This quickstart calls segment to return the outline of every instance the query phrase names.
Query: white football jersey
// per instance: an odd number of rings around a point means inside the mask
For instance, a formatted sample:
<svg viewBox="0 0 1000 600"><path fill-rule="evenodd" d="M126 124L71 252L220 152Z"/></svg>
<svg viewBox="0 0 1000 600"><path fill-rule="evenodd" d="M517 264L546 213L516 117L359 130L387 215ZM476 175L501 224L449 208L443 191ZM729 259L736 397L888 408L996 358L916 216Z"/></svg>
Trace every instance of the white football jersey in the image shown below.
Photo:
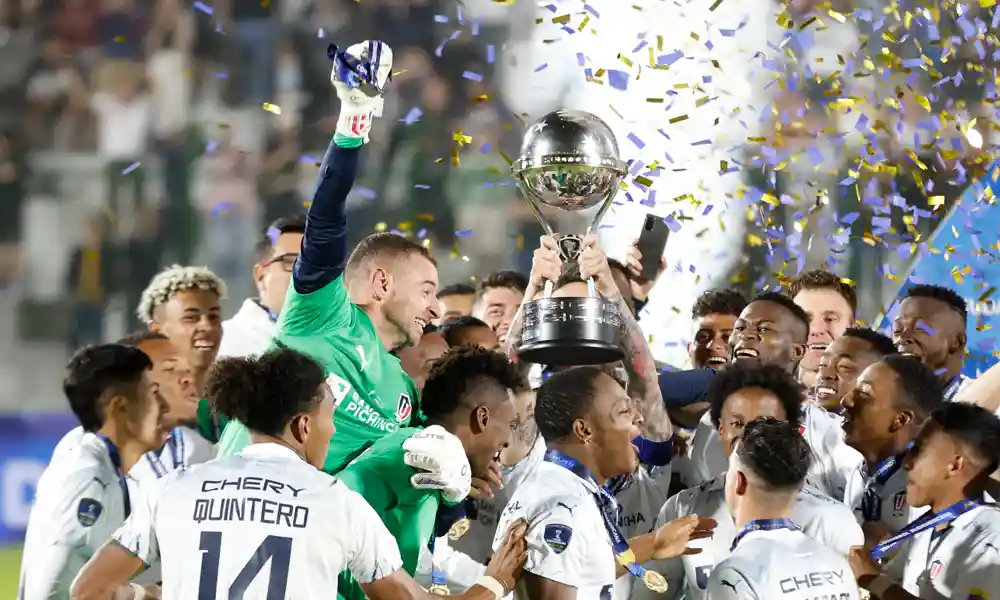
<svg viewBox="0 0 1000 600"><path fill-rule="evenodd" d="M512 521L523 517L530 524L525 539L528 551L524 571L575 588L579 599L609 600L613 598L616 576L615 554L595 497L598 492L596 485L579 477L563 467L543 461L522 483L514 493L500 517L494 546L495 550ZM523 588L517 588L514 594L515 598L526 598Z"/></svg>
<svg viewBox="0 0 1000 600"><path fill-rule="evenodd" d="M845 444L839 421L822 408L812 405L803 405L800 430L813 452L814 459L806 479L806 486L821 494L834 498L843 498L847 482L861 457L859 453ZM706 412L697 426L692 440L690 457L684 479L686 485L694 487L725 473L728 468L728 460L722 447L720 436L711 421L710 413Z"/></svg>
<svg viewBox="0 0 1000 600"><path fill-rule="evenodd" d="M86 434L82 426L77 426L64 435L57 444L53 451L52 458L51 460L54 460L62 455L68 450L75 448Z"/></svg>
<svg viewBox="0 0 1000 600"><path fill-rule="evenodd" d="M346 568L362 585L383 578L403 567L397 545L374 510L358 495L338 480L310 466L289 448L276 444L252 444L236 455L177 470L154 483L113 538L147 564L162 561L163 600L187 600L200 597L259 599L271 598L324 599L336 596L338 575Z"/></svg>
<svg viewBox="0 0 1000 600"><path fill-rule="evenodd" d="M270 346L271 341L276 330L276 324L266 309L253 299L246 299L237 313L231 318L222 322L223 334L217 358L258 356L264 353Z"/></svg>
<svg viewBox="0 0 1000 600"><path fill-rule="evenodd" d="M891 533L896 533L915 519L924 510L911 508L906 501L907 472L901 467L891 475L884 485L876 486L876 491L881 502L880 519L888 528ZM868 469L863 459L855 466L847 483L844 498L844 502L853 510L855 517L859 523L863 524L865 520L862 508L862 500L864 493Z"/></svg>
<svg viewBox="0 0 1000 600"><path fill-rule="evenodd" d="M212 459L215 455L213 444L204 438L196 431L189 427L181 426L173 429L165 445L160 451L147 453L130 471L130 475L141 483L155 480L179 468L202 463Z"/></svg>
<svg viewBox="0 0 1000 600"><path fill-rule="evenodd" d="M139 504L138 485L129 475L121 476L112 460L108 447L102 439L93 433L84 433L73 443L68 442L60 451L59 456L48 465L38 482L35 501L29 518L23 554L27 559L22 562L18 600L68 599L71 584L80 569Z"/></svg>
<svg viewBox="0 0 1000 600"><path fill-rule="evenodd" d="M902 586L910 593L924 600L964 600L989 598L993 594L1000 593L1000 508L993 506L979 506L961 515L951 523L951 527L936 535L930 530L919 533L908 541Z"/></svg>
<svg viewBox="0 0 1000 600"><path fill-rule="evenodd" d="M666 595L655 594L638 585L633 586L632 600L668 600L684 597L688 600L708 600L707 592L711 574L715 565L730 555L730 549L737 532L735 524L725 501L725 474L696 488L685 490L669 499L658 516L656 523L660 525L691 514L713 519L718 523L712 537L691 542L690 546L704 549L701 553L683 556L665 561L652 561L646 567L661 572L671 583ZM846 556L851 546L863 544L864 537L860 526L852 520L851 510L841 502L804 490L798 495L791 518L809 536L834 551Z"/></svg>
<svg viewBox="0 0 1000 600"><path fill-rule="evenodd" d="M713 570L708 587L708 596L713 600L773 600L781 598L803 600L820 598L842 600L860 600L860 592L847 558L800 531L779 529L767 531L760 530L747 533L732 553Z"/></svg>
<svg viewBox="0 0 1000 600"><path fill-rule="evenodd" d="M485 575L486 566L493 553L492 548L500 514L510 498L524 480L543 460L546 448L543 438L539 435L528 454L514 466L501 468L502 489L494 489L494 497L490 500L473 500L477 509L476 518L470 520L468 532L458 540L451 540L447 537L437 538L435 545L434 558L427 552L422 553L415 579L427 588L431 584L432 560L436 560L450 590L456 593L466 590Z"/></svg>

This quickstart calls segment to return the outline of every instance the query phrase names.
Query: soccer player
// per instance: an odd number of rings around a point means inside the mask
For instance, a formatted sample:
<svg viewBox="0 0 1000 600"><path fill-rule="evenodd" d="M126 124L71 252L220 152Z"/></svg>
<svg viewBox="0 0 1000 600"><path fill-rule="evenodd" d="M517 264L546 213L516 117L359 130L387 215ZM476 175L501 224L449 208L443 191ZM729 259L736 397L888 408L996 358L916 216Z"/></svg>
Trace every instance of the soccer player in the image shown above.
<svg viewBox="0 0 1000 600"><path fill-rule="evenodd" d="M852 389L859 374L870 365L888 355L897 353L895 346L890 338L872 329L851 327L847 329L828 346L820 359L815 385L812 389L811 400L831 413L838 413L842 410L841 400Z"/></svg>
<svg viewBox="0 0 1000 600"><path fill-rule="evenodd" d="M803 533L794 519L793 511L807 474L812 452L794 425L786 421L764 418L748 422L734 452L726 478L725 499L739 531L733 540L731 553L714 568L709 581L707 597L713 600L771 600L784 597L807 598L835 598L839 600L860 600L860 592L852 578L847 557Z"/></svg>
<svg viewBox="0 0 1000 600"><path fill-rule="evenodd" d="M809 318L800 307L784 295L773 292L763 292L755 297L744 309L733 325L733 332L729 340L729 355L731 363L746 360L752 360L767 364L776 364L793 374L805 351L809 328ZM682 478L689 487L697 486L725 472L727 468L725 454L719 440L718 432L712 423L710 414L705 414L698 423L691 441L691 453Z"/></svg>
<svg viewBox="0 0 1000 600"><path fill-rule="evenodd" d="M873 544L888 535L897 533L918 515L907 506L907 478L902 466L905 455L930 413L942 403L942 392L938 378L928 367L911 356L889 355L865 369L858 377L854 389L843 398L845 442L863 455L863 459L851 474L845 489L844 502L854 510L856 518L866 526L866 539Z"/></svg>
<svg viewBox="0 0 1000 600"><path fill-rule="evenodd" d="M910 287L900 305L898 313L893 323L892 336L900 353L917 358L930 367L939 377L946 401L951 401L971 380L962 374L967 338L966 333L967 311L965 300L953 290L942 286L920 284Z"/></svg>
<svg viewBox="0 0 1000 600"><path fill-rule="evenodd" d="M990 593L1000 590L1000 507L981 504L980 496L985 477L995 470L1000 456L1000 419L980 407L962 403L945 403L931 414L903 462L907 473L907 501L912 507L929 509L897 534L874 547L859 547L852 550L851 565L860 585L869 591L875 600L968 599L988 598ZM906 543L904 575L899 583L882 574L876 559L889 555Z"/></svg>
<svg viewBox="0 0 1000 600"><path fill-rule="evenodd" d="M729 340L736 321L748 302L745 296L737 290L720 288L707 290L700 295L692 307L693 334L692 341L688 346L688 355L693 371L675 371L665 370L659 374L659 383L663 397L668 401L669 412L672 419L686 428L693 429L709 408L704 399L704 394L714 377L714 372L725 368L729 363ZM688 393L682 394L676 391L683 384Z"/></svg>
<svg viewBox="0 0 1000 600"><path fill-rule="evenodd" d="M501 354L480 348L456 348L448 351L433 367L424 388L425 402L421 405L428 429L404 428L381 439L337 476L350 488L359 493L376 511L399 545L405 572L415 573L421 552L434 537L436 516L442 503L453 506L465 500L465 495L442 493L436 489L426 489L413 483L414 470L405 459L406 449L434 441L447 431L461 442L452 446L457 455L466 456L474 477L485 479L510 439L515 413L513 399L514 391L524 386L518 370ZM341 587L342 598L363 598L361 591L348 580Z"/></svg>
<svg viewBox="0 0 1000 600"><path fill-rule="evenodd" d="M713 419L718 424L723 448L731 465L733 453L743 434L747 423L764 417L788 422L795 431L802 428L800 404L802 397L801 388L791 374L777 365L759 365L743 361L720 373L713 382L708 395ZM666 576L672 584L665 597L635 588L632 600L659 598L666 600L682 597L692 600L709 600L707 593L709 579L715 565L727 556L739 529L726 500L727 472L697 487L683 491L669 499L661 510L656 522L662 523L693 514L714 519L717 525L712 538L696 544L703 552L648 565ZM852 511L841 502L803 489L797 494L791 518L810 537L846 557L852 546L863 543L864 537L861 527L854 523Z"/></svg>
<svg viewBox="0 0 1000 600"><path fill-rule="evenodd" d="M472 315L487 323L493 328L501 343L505 343L509 330L526 294L529 282L523 275L515 271L505 270L499 270L487 276L477 287Z"/></svg>
<svg viewBox="0 0 1000 600"><path fill-rule="evenodd" d="M415 345L402 347L394 352L399 359L403 370L410 377L418 391L422 390L432 366L448 349L449 345L434 325L428 325L420 339Z"/></svg>
<svg viewBox="0 0 1000 600"><path fill-rule="evenodd" d="M141 483L161 477L177 468L203 462L214 458L214 446L197 431L197 412L199 400L192 373L184 357L179 354L166 336L160 333L143 331L131 335L119 341L123 345L137 347L149 356L153 365L151 375L165 401L166 411L162 416L161 423L166 440L161 450L147 453L128 474Z"/></svg>
<svg viewBox="0 0 1000 600"><path fill-rule="evenodd" d="M476 294L476 290L472 285L459 283L447 286L438 291L437 297L442 306L441 315L441 320L444 321L458 317L471 316Z"/></svg>
<svg viewBox="0 0 1000 600"><path fill-rule="evenodd" d="M153 365L149 357L139 349L115 344L84 347L69 362L63 385L64 394L86 434L72 447L65 449L57 460L51 462L40 478L27 529L17 600L68 599L71 583L79 570L136 507L138 486L128 473L147 452L159 449L164 442L160 422L164 402L150 376Z"/></svg>
<svg viewBox="0 0 1000 600"><path fill-rule="evenodd" d="M200 396L209 369L217 355L222 335L220 300L226 295L225 283L205 267L198 267L174 265L157 274L142 293L137 311L139 319L147 324L150 331L163 333L186 359L193 373L196 388ZM225 423L210 412L207 402L201 401L198 408L198 430L204 438L214 443L218 441Z"/></svg>
<svg viewBox="0 0 1000 600"><path fill-rule="evenodd" d="M308 210L301 250L277 327L274 343L306 353L322 363L338 401L337 418L338 434L330 448L324 470L335 475L378 439L410 424L418 412L418 390L391 351L418 342L425 327L441 315L437 297L438 273L433 259L421 244L387 232L367 236L348 257L346 199L355 179L361 149L367 141L373 118L381 115L384 101L381 95L391 72L392 52L384 43L371 41L353 45L345 52L336 53L331 80L342 103L335 136L320 167L318 182ZM248 430L238 422L229 425L220 444L220 456L235 454L248 443Z"/></svg>
<svg viewBox="0 0 1000 600"><path fill-rule="evenodd" d="M73 587L73 600L103 599L146 566L159 559L163 566L163 599L184 600L200 598L336 597L339 572L349 570L372 600L431 598L404 572L397 545L372 507L341 481L321 471L334 430L335 395L326 382L325 368L307 356L293 350L277 349L256 358L226 358L214 368L206 390L216 410L251 427L252 442L242 453L169 474L136 505L129 519L83 569ZM465 599L496 600L511 586L524 556L517 536L524 531L515 525L481 583L467 592Z"/></svg>
<svg viewBox="0 0 1000 600"><path fill-rule="evenodd" d="M642 561L671 558L684 552L689 539L708 536L715 523L692 516L668 524L651 533L627 539L618 527L618 504L604 486L610 478L634 473L639 463L637 448L633 444L641 419L625 391L616 380L599 367L574 367L551 375L538 390L535 412L536 423L548 447L544 460L517 489L500 518L494 547L502 545L502 532L516 519L523 518L530 524L527 534L528 557L516 599L555 600L582 598L611 599L617 578L627 571L660 590L663 579L641 568Z"/></svg>
<svg viewBox="0 0 1000 600"><path fill-rule="evenodd" d="M219 353L219 357L259 355L269 348L275 331L275 323L279 315L291 281L293 267L298 257L305 228L304 216L295 215L280 218L271 223L258 240L255 248L256 260L253 270L253 276L258 292L258 297L246 299L238 312L231 318L223 322L223 334Z"/></svg>
<svg viewBox="0 0 1000 600"><path fill-rule="evenodd" d="M452 347L466 345L478 346L496 351L499 347L499 339L491 327L481 320L471 316L463 316L445 320L441 327L441 333L448 345Z"/></svg>
<svg viewBox="0 0 1000 600"><path fill-rule="evenodd" d="M788 296L807 313L810 321L808 344L806 352L798 366L798 379L808 390L815 385L819 362L824 352L832 342L841 336L847 328L854 326L857 306L857 299L854 287L831 272L821 269L804 271L792 281L788 289Z"/></svg>

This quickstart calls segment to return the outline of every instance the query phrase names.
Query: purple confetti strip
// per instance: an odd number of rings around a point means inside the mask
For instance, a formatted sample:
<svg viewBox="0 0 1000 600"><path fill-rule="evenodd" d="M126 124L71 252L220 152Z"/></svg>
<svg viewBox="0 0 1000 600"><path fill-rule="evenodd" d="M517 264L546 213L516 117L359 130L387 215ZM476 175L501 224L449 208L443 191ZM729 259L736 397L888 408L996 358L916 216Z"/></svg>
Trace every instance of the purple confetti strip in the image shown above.
<svg viewBox="0 0 1000 600"><path fill-rule="evenodd" d="M486 46L486 57L487 63L491 64L495 62L495 46L491 44Z"/></svg>
<svg viewBox="0 0 1000 600"><path fill-rule="evenodd" d="M455 231L455 235L458 237L470 237L474 234L472 229L462 229L464 230L459 230Z"/></svg>
<svg viewBox="0 0 1000 600"><path fill-rule="evenodd" d="M464 71L462 76L465 79L477 82L483 82L483 77L479 74L474 72L468 71Z"/></svg>
<svg viewBox="0 0 1000 600"><path fill-rule="evenodd" d="M536 73L541 71L547 68L548 67L548 63L542 63L541 65L537 66L534 70Z"/></svg>
<svg viewBox="0 0 1000 600"><path fill-rule="evenodd" d="M435 15L433 20L437 23L447 23L449 22L449 18L445 15Z"/></svg>
<svg viewBox="0 0 1000 600"><path fill-rule="evenodd" d="M411 125L419 121L422 115L422 110L418 107L412 107L406 115L402 120L403 123L407 125Z"/></svg>
<svg viewBox="0 0 1000 600"><path fill-rule="evenodd" d="M368 199L373 199L377 197L377 192L370 188L362 187L358 187L353 189L357 194L363 198Z"/></svg>
<svg viewBox="0 0 1000 600"><path fill-rule="evenodd" d="M633 143L636 147L640 149L644 148L646 144L637 136L633 133L628 133L627 139Z"/></svg>
<svg viewBox="0 0 1000 600"><path fill-rule="evenodd" d="M427 190L431 189L432 186L427 184L416 184L412 187L419 189Z"/></svg>
<svg viewBox="0 0 1000 600"><path fill-rule="evenodd" d="M137 169L141 164L140 162L134 162L127 167L121 171L121 175L127 175L131 173Z"/></svg>
<svg viewBox="0 0 1000 600"><path fill-rule="evenodd" d="M629 73L620 70L608 69L607 72L609 86L615 89L622 90L626 90L628 85L629 77Z"/></svg>
<svg viewBox="0 0 1000 600"><path fill-rule="evenodd" d="M194 8L206 14L210 15L214 15L214 9L208 6L201 1L197 1L193 3Z"/></svg>

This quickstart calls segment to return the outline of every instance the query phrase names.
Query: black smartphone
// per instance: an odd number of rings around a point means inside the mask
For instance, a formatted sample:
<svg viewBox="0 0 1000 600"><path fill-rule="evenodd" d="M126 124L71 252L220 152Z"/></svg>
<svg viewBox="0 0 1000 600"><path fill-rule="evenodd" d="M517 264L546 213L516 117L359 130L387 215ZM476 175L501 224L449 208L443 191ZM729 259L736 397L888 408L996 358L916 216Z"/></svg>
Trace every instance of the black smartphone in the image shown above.
<svg viewBox="0 0 1000 600"><path fill-rule="evenodd" d="M653 280L658 274L660 263L670 231L663 218L652 214L647 214L644 221L642 230L639 237L637 246L642 256L640 279Z"/></svg>

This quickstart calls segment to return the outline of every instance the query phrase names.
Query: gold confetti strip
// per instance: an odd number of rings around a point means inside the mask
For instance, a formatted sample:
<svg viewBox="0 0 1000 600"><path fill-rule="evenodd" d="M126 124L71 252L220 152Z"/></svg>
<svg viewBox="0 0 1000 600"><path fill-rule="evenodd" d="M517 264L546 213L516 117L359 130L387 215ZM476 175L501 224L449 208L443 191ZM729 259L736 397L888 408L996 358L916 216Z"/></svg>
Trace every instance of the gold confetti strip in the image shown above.
<svg viewBox="0 0 1000 600"><path fill-rule="evenodd" d="M263 104L263 110L271 113L277 115L281 115L282 111L281 107L277 105L265 102Z"/></svg>

